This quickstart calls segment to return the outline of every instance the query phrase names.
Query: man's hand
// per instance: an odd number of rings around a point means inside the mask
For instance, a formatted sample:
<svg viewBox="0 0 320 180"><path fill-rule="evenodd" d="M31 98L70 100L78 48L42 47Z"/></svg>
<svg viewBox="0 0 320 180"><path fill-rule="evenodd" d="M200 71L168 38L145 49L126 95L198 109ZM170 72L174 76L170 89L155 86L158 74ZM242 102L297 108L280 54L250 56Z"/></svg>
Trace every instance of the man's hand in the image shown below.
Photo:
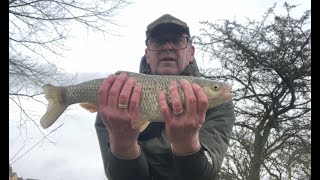
<svg viewBox="0 0 320 180"><path fill-rule="evenodd" d="M176 154L187 154L195 152L201 147L199 139L199 131L205 119L205 115L208 107L208 100L206 95L200 86L196 84L191 84L185 80L181 80L180 83L185 96L185 108L184 108L179 95L178 91L178 87L175 81L170 82L170 89L172 105L173 110L171 111L166 100L166 95L164 91L161 91L159 97L159 102L161 113L165 121L166 131L168 137L171 143L171 147L172 151Z"/></svg>
<svg viewBox="0 0 320 180"><path fill-rule="evenodd" d="M111 152L118 156L126 158L132 158L138 156L139 152L139 146L137 140L139 133L139 127L132 127L133 122L138 119L139 113L139 108L141 92L141 85L137 83L135 79L127 76L125 73L123 73L117 76L113 74L106 78L100 87L98 94L98 100L99 112L102 119L108 130L110 138Z"/></svg>

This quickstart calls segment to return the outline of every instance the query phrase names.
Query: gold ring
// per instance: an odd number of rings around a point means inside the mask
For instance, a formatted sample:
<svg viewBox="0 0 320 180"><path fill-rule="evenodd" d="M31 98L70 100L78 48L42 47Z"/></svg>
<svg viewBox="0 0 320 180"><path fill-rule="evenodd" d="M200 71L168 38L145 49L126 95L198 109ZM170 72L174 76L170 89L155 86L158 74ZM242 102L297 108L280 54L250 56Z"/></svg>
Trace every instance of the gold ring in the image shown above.
<svg viewBox="0 0 320 180"><path fill-rule="evenodd" d="M119 102L118 107L118 108L123 109L127 109L128 105L124 104L120 104Z"/></svg>
<svg viewBox="0 0 320 180"><path fill-rule="evenodd" d="M181 112L177 112L177 113L173 111L173 114L178 117L179 116L183 114L184 112L183 108Z"/></svg>

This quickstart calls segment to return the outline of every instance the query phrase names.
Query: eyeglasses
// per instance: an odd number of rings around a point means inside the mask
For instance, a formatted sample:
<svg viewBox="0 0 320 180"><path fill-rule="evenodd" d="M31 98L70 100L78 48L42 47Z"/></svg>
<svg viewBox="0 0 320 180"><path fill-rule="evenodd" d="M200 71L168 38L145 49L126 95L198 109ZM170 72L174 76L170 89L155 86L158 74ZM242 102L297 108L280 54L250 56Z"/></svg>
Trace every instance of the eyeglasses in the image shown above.
<svg viewBox="0 0 320 180"><path fill-rule="evenodd" d="M148 49L148 50L153 51L158 51L162 50L166 42L168 41L173 50L178 50L185 49L187 46L189 41L189 37L181 36L177 36L179 37L174 37L169 39L165 39L160 37L154 38L150 38L145 41L147 42L145 42Z"/></svg>

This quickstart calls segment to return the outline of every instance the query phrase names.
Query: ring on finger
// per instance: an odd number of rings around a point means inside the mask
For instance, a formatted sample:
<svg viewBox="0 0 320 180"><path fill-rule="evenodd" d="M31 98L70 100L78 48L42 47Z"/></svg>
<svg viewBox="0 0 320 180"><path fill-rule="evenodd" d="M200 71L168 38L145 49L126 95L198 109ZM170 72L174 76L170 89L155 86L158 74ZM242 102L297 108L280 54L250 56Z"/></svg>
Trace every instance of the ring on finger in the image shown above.
<svg viewBox="0 0 320 180"><path fill-rule="evenodd" d="M124 104L122 104L118 103L118 108L123 109L127 109L128 107L128 105Z"/></svg>
<svg viewBox="0 0 320 180"><path fill-rule="evenodd" d="M173 115L177 116L177 117L182 115L184 112L183 108L181 112L174 112L173 110Z"/></svg>

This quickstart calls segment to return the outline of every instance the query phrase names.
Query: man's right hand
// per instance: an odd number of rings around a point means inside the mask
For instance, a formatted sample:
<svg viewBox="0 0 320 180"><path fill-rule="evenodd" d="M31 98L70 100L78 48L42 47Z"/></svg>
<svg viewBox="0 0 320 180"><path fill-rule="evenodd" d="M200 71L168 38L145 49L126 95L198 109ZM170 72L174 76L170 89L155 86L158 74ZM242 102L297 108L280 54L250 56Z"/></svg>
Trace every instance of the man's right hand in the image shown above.
<svg viewBox="0 0 320 180"><path fill-rule="evenodd" d="M138 136L140 131L138 127L131 126L135 123L133 122L138 120L139 114L139 108L141 93L141 85L137 83L135 79L131 77L128 77L124 72L119 75L111 75L106 78L101 85L98 94L98 100L99 112L102 120L106 126L108 130L110 138L111 151L114 155L119 156L125 158L133 158L138 156L140 151L137 141Z"/></svg>

